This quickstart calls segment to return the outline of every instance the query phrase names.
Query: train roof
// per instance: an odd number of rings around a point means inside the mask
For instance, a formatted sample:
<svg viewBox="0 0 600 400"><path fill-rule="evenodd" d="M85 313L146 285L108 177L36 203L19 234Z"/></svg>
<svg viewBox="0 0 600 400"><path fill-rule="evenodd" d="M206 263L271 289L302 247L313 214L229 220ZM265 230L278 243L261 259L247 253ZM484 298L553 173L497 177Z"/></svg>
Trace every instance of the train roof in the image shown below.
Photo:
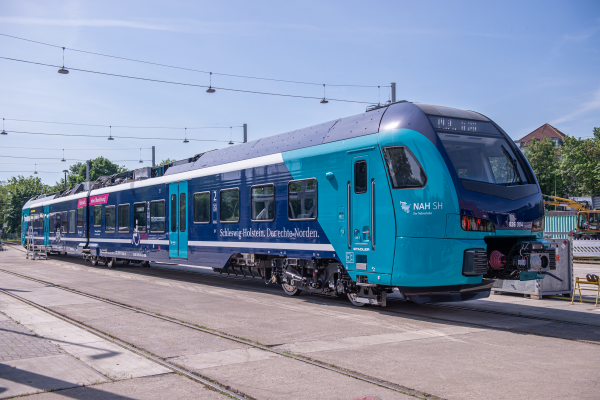
<svg viewBox="0 0 600 400"><path fill-rule="evenodd" d="M135 172L144 170L144 178L154 179L161 177L160 181L171 181L165 178L174 175L196 170L209 168L251 159L343 140L380 132L380 125L386 113L386 119L409 117L414 116L415 111L420 110L419 114L433 115L482 121L490 121L487 117L472 111L437 105L400 101L394 103L374 106L370 107L363 113L260 139L249 142L201 153L189 158L151 169L147 167L139 170L129 171L112 176L99 178L95 183L91 185L93 190L111 186L117 186L137 180ZM56 202L59 197L66 197L73 198L74 192L70 189L56 196ZM164 168L164 174L158 172L159 168ZM47 201L51 199L47 197L39 201ZM31 204L32 198L26 205Z"/></svg>

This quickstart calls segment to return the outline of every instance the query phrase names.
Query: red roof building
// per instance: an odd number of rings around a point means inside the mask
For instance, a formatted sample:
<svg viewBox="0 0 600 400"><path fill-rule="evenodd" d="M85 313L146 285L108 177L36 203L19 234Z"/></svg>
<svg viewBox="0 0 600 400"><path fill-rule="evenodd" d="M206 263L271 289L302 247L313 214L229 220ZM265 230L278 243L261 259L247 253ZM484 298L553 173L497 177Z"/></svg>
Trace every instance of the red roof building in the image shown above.
<svg viewBox="0 0 600 400"><path fill-rule="evenodd" d="M547 139L553 142L557 146L561 146L563 142L563 139L566 135L554 127L547 123L546 123L522 138L516 141L520 148L527 147L534 137L537 141L541 141Z"/></svg>

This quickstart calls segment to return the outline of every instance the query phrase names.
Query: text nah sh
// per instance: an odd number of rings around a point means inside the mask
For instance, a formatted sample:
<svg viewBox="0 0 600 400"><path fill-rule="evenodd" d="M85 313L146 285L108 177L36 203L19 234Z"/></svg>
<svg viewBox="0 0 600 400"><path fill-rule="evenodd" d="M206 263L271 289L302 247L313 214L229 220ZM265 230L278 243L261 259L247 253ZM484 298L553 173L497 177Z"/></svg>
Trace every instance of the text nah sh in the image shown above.
<svg viewBox="0 0 600 400"><path fill-rule="evenodd" d="M432 203L413 203L413 210L440 210L444 207L442 202L434 202Z"/></svg>

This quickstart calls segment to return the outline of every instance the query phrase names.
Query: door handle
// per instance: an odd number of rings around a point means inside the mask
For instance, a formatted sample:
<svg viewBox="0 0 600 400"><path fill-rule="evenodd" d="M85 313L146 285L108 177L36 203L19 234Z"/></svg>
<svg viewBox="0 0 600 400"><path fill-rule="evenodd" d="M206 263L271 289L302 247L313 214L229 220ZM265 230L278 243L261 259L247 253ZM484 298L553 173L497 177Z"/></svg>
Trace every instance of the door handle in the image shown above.
<svg viewBox="0 0 600 400"><path fill-rule="evenodd" d="M348 182L347 189L348 193L347 206L347 215L348 227L347 231L348 237L348 248L351 249L351 235L350 233L352 232L351 225L351 208L350 210L351 204L351 184L352 183Z"/></svg>

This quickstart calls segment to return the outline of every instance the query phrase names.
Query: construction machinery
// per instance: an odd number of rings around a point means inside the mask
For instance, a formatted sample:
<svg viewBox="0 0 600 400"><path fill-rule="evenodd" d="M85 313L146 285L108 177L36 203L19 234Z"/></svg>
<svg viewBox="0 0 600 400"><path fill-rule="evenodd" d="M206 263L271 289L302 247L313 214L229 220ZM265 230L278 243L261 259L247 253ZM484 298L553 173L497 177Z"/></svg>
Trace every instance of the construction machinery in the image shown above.
<svg viewBox="0 0 600 400"><path fill-rule="evenodd" d="M543 195L547 200L543 201L547 205L551 205L569 207L577 211L577 221L575 229L573 232L574 239L600 239L600 210L594 210L590 203L586 201L579 201L557 197L558 196Z"/></svg>

